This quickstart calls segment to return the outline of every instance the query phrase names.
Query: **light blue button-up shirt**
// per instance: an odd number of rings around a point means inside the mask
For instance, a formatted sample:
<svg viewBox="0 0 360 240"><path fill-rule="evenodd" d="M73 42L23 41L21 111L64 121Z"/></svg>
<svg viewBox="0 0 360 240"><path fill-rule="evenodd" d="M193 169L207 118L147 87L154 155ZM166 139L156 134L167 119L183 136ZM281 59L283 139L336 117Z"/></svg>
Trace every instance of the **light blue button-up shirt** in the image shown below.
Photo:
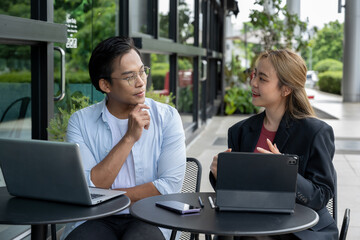
<svg viewBox="0 0 360 240"><path fill-rule="evenodd" d="M186 164L186 159L185 136L180 116L176 109L166 104L160 103L146 97L145 104L150 107L149 112L151 120L148 131L144 129L140 138L134 145L132 149L135 171L135 180L137 186L151 181L161 194L179 193L182 186ZM71 116L68 124L67 133L67 142L79 143L83 166L89 186L93 186L90 175L91 169L104 159L111 150L112 142L112 134L105 115L106 99L103 101L78 111ZM69 223L65 229L62 238L66 237L72 230L83 222ZM165 237L168 239L170 235L170 230L161 229Z"/></svg>

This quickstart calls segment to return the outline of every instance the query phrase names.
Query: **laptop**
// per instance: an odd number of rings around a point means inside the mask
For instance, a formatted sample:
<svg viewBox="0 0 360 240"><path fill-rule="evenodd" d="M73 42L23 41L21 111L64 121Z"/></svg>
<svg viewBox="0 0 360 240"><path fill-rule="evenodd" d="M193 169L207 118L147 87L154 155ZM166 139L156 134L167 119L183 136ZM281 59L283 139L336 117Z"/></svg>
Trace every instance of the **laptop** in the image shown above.
<svg viewBox="0 0 360 240"><path fill-rule="evenodd" d="M14 196L25 197L39 199L86 205L94 205L115 197L123 195L125 192L121 191L89 187L84 175L79 148L77 144L64 142L55 142L39 140L5 139L0 139L0 164L8 192Z"/></svg>
<svg viewBox="0 0 360 240"><path fill-rule="evenodd" d="M283 213L294 213L296 194L296 187L298 168L298 156L294 155L267 154L255 153L232 152L219 153L218 158L216 193L216 204L219 211L241 211Z"/></svg>

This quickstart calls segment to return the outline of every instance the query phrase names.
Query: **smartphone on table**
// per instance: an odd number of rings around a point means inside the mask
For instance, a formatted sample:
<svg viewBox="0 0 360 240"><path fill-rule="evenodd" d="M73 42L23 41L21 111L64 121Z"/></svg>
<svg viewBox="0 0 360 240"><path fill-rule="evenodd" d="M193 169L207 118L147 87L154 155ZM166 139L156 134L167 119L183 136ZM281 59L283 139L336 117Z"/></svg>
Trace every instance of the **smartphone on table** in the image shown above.
<svg viewBox="0 0 360 240"><path fill-rule="evenodd" d="M202 207L198 207L190 205L189 204L177 201L159 201L155 203L156 206L169 210L175 212L179 214L185 214L196 213L200 212L201 208Z"/></svg>

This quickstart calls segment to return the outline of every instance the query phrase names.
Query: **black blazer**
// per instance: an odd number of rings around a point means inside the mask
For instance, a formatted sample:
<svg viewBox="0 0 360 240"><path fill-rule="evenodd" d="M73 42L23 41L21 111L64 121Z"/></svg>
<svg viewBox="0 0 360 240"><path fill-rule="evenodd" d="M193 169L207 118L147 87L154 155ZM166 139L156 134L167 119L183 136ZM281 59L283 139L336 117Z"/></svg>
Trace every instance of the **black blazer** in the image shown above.
<svg viewBox="0 0 360 240"><path fill-rule="evenodd" d="M333 130L327 123L315 118L308 118L297 120L293 119L286 113L281 121L274 140L278 148L281 153L295 154L299 156L299 167L297 181L297 187L296 202L316 210L319 215L319 221L317 225L307 230L300 232L294 234L301 239L317 239L321 240L338 239L338 230L335 221L327 210L326 205L329 200L334 194L334 184L336 173L332 161L335 151ZM232 126L228 131L228 146L235 152L253 152L259 138L265 115L265 111L261 113L239 122ZM216 181L210 172L210 181L215 189Z"/></svg>

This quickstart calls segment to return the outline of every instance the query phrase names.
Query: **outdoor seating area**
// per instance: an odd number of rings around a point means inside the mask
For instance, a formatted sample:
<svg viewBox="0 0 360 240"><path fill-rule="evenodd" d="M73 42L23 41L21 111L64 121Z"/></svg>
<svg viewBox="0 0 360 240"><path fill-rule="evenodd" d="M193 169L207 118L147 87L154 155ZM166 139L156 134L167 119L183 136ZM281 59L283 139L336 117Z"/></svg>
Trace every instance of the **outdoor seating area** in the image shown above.
<svg viewBox="0 0 360 240"><path fill-rule="evenodd" d="M360 237L360 227L358 223L360 220L359 212L360 196L357 192L360 187L360 169L358 163L360 156L360 144L353 143L360 140L360 130L357 126L360 112L355 109L360 109L360 103L342 103L341 97L331 94L324 93L317 90L310 90L314 97L311 101L313 106L335 117L336 118L323 119L333 127L335 133L336 143L336 149L335 156L333 161L337 172L337 197L336 202L337 211L330 204L332 211L336 211L334 218L337 218L337 223L339 230L345 233L348 225L347 235L346 239L356 239ZM226 132L229 126L248 116L244 115L236 115L238 116L215 117L210 121L206 128L187 148L187 152L188 156L196 157L201 163L204 169L202 177L201 192L209 192L213 191L208 179L209 168L214 155L227 149L227 137ZM352 139L354 141L344 141Z"/></svg>
<svg viewBox="0 0 360 240"><path fill-rule="evenodd" d="M78 0L66 1L44 0L2 0L0 6L0 240L128 239L205 240L254 239L351 240L360 239L360 14L360 0Z"/></svg>

